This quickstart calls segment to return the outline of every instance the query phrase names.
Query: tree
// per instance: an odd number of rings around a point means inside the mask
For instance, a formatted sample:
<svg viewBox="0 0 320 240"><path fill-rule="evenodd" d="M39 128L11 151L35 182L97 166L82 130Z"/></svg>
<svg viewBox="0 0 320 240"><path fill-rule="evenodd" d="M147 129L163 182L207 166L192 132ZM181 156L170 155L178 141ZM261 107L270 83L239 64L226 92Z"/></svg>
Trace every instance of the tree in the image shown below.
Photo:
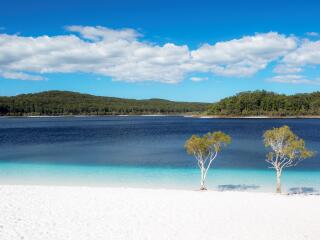
<svg viewBox="0 0 320 240"><path fill-rule="evenodd" d="M284 126L279 128L274 128L271 130L267 130L264 134L264 142L265 146L271 148L271 151L268 153L266 161L271 164L271 168L275 169L276 173L276 192L281 194L281 175L284 168L292 167L296 166L303 160L314 155L314 152L310 151L306 149L304 140L295 135L288 126Z"/></svg>
<svg viewBox="0 0 320 240"><path fill-rule="evenodd" d="M187 153L194 156L196 159L201 172L200 190L206 190L205 183L206 176L211 164L216 158L219 152L221 151L222 147L227 145L231 143L231 137L223 132L219 131L219 132L208 133L200 137L196 135L193 135L186 141L185 146Z"/></svg>

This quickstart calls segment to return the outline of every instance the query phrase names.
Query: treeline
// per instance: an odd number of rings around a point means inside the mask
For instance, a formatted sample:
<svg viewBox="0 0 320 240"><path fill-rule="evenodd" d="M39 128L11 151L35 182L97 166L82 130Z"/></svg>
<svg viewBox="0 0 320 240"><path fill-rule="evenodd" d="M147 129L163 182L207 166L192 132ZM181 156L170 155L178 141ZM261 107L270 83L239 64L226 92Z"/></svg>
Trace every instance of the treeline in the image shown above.
<svg viewBox="0 0 320 240"><path fill-rule="evenodd" d="M288 96L265 91L254 91L252 92L242 92L234 96L225 98L214 104L209 108L208 113L209 115L242 116L293 116L320 115L320 92L316 92L308 94L297 94Z"/></svg>
<svg viewBox="0 0 320 240"><path fill-rule="evenodd" d="M199 103L177 102L159 99L141 100L126 99L107 97L103 97L64 91L50 91L33 94L26 94L10 97L0 97L0 116L17 116L40 115L121 115L119 114L128 115L157 114L178 114L203 112L208 109L209 104Z"/></svg>
<svg viewBox="0 0 320 240"><path fill-rule="evenodd" d="M316 92L308 94L298 94L289 96L265 91L242 92L234 96L225 98L214 104L181 102L177 102L160 99L141 100L94 96L93 95L64 91L50 91L32 94L24 94L11 97L0 97L0 116L21 116L44 115L54 116L59 115L132 115L155 114L196 114L205 112L210 115L229 116L311 116L320 115L320 92Z"/></svg>

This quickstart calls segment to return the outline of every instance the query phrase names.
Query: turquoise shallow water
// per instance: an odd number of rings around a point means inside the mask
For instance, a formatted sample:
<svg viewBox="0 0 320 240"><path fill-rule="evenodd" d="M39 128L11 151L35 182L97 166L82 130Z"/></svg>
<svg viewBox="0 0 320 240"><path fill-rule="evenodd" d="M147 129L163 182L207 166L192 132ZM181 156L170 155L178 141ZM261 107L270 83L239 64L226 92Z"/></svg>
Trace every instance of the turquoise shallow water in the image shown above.
<svg viewBox="0 0 320 240"><path fill-rule="evenodd" d="M93 186L127 187L152 188L185 189L196 190L199 186L199 170L194 168L174 168L152 167L129 167L62 165L42 164L0 163L0 184L24 184L47 185L70 185ZM270 192L274 191L275 177L274 172L270 170L244 169L217 169L211 168L206 181L208 189L222 190L251 191ZM283 173L283 189L287 192L292 192L296 188L300 188L309 193L318 193L320 190L320 171L296 171L290 170Z"/></svg>

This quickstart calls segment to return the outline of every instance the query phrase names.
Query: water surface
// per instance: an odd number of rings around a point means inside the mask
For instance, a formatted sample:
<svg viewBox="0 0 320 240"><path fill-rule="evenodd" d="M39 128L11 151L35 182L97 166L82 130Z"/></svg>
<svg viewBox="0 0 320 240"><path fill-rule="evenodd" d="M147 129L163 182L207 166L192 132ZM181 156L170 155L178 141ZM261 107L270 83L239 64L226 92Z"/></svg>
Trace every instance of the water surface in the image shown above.
<svg viewBox="0 0 320 240"><path fill-rule="evenodd" d="M195 160L186 154L183 147L185 140L193 134L202 134L212 131L220 130L232 136L232 144L221 153L210 172L208 179L208 186L222 190L246 190L259 191L272 190L274 182L274 172L267 170L268 164L264 161L267 150L263 147L262 135L265 130L284 125L289 125L296 134L305 139L307 146L311 149L317 151L320 147L320 119L202 119L179 117L61 117L57 118L0 118L0 183L60 184L69 184L144 187L188 188L196 188L198 184L198 171ZM283 181L287 190L297 187L305 187L317 191L320 186L320 165L319 156L305 160L295 170L291 169L285 173Z"/></svg>

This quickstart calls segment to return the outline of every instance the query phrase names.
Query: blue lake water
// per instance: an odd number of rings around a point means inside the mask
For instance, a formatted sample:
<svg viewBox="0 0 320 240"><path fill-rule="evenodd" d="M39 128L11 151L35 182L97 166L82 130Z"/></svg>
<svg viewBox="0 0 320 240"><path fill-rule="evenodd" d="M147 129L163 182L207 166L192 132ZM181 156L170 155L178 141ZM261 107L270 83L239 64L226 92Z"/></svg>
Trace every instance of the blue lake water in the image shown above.
<svg viewBox="0 0 320 240"><path fill-rule="evenodd" d="M264 147L262 139L263 132L268 129L288 124L296 134L305 139L307 147L318 152L320 148L320 119L201 119L181 117L60 117L58 118L0 118L0 183L13 184L29 184L96 185L124 187L150 187L196 189L199 183L199 173L196 162L192 157L187 155L183 147L185 140L193 134L202 134L212 131L221 130L232 136L232 144L222 151L209 173L206 186L213 189L228 190L273 191L274 185L274 172L268 169L268 164L264 161L267 151ZM283 186L288 192L292 188L303 187L309 191L320 191L320 160L318 155L304 161L297 167L284 172L283 181Z"/></svg>

